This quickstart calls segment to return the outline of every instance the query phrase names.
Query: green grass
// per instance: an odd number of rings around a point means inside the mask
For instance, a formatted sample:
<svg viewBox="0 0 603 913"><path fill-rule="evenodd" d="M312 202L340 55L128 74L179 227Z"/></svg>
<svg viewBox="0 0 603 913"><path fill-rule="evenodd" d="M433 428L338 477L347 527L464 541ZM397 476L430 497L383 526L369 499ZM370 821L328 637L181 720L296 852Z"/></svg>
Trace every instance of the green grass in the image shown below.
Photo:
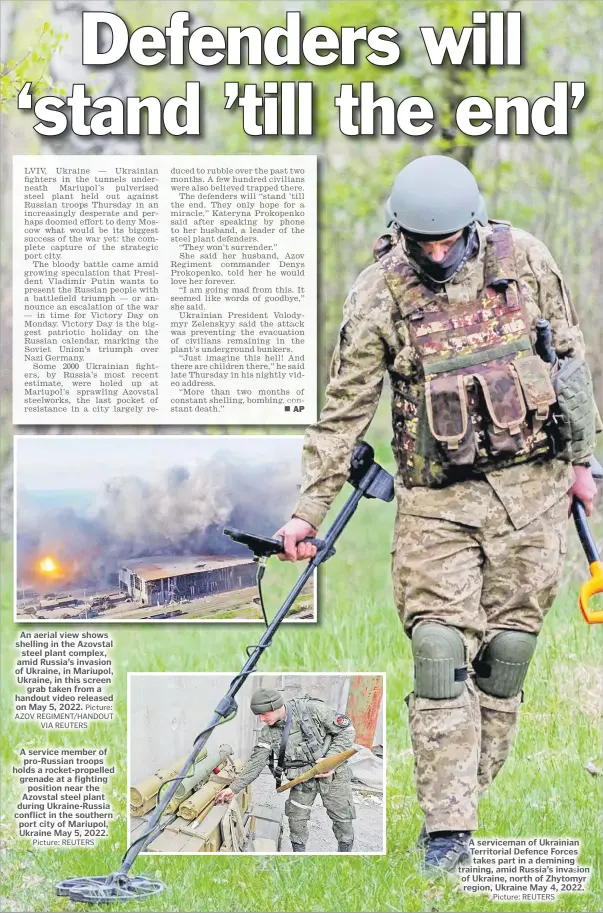
<svg viewBox="0 0 603 913"><path fill-rule="evenodd" d="M387 857L140 858L135 870L160 877L168 887L157 899L127 907L147 911L396 911L523 910L590 911L602 908L600 815L603 778L590 775L584 767L590 760L601 768L600 701L601 628L589 628L580 618L576 603L576 584L587 568L573 542L564 587L546 623L527 682L520 733L508 763L480 807L481 826L477 836L564 836L582 840L581 864L594 868L588 894L560 894L553 904L490 902L484 894L464 894L452 885L430 885L420 876L414 844L421 819L414 795L404 695L412 688L410 651L393 606L389 574L389 550L394 506L365 501L338 544L338 553L323 570L320 583L318 625L284 626L261 662L261 671L383 671L387 673ZM87 732L45 733L34 724L12 722L12 644L20 628L13 624L9 573L4 575L3 603L3 784L4 893L7 910L60 911L83 909L52 894L54 882L72 876L109 873L116 868L125 848L126 792L126 672L131 671L237 671L243 661L245 645L257 638L259 628L246 626L106 625L115 639L116 697L117 718L113 724L92 724ZM108 792L117 814L108 838L92 849L30 850L28 841L17 839L12 814L19 790L9 771L21 746L90 744L110 747L109 762L119 766ZM297 568L271 561L264 583L272 611L295 577ZM98 910L122 910L122 905L104 905ZM4 547L5 567L10 570L8 546ZM377 455L387 460L384 446Z"/></svg>

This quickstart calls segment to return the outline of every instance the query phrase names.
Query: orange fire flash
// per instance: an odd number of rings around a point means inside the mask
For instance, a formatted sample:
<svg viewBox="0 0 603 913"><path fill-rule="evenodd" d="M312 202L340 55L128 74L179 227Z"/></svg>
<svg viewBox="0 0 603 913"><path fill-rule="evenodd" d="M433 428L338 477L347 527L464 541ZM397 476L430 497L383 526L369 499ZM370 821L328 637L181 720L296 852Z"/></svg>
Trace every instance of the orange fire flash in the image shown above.
<svg viewBox="0 0 603 913"><path fill-rule="evenodd" d="M45 573L52 574L59 572L59 568L55 561L49 556L46 556L39 564L39 569Z"/></svg>

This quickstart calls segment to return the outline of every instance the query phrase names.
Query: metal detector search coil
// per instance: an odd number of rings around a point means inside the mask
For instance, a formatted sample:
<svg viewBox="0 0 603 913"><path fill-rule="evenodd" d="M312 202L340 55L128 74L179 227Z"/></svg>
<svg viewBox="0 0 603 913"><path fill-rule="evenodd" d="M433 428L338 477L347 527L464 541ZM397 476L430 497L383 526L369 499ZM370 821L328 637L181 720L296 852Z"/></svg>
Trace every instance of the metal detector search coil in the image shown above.
<svg viewBox="0 0 603 913"><path fill-rule="evenodd" d="M129 875L118 872L107 876L93 876L68 879L56 884L56 895L68 897L71 901L92 904L113 902L118 900L127 901L135 899L142 900L160 893L165 889L162 881L152 880L143 875Z"/></svg>

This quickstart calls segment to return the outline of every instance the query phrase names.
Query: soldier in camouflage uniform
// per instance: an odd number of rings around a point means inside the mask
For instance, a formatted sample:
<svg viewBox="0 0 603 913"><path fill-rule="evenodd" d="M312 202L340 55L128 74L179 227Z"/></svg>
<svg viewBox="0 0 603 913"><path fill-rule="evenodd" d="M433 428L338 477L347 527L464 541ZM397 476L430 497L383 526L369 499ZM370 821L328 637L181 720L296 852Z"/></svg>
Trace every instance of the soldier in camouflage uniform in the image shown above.
<svg viewBox="0 0 603 913"><path fill-rule="evenodd" d="M311 557L316 549L301 539L314 535L346 479L354 446L365 433L376 410L386 370L392 388L393 447L397 463L397 517L392 551L394 592L400 617L412 644L416 683L408 701L417 793L426 820L420 837L427 871L453 870L469 858L469 837L477 826L478 794L494 779L507 757L517 723L523 683L545 615L554 600L565 553L569 493L580 498L591 513L595 488L588 464L598 419L577 316L561 273L546 247L532 235L503 223L488 222L474 177L458 161L440 156L427 156L410 163L397 177L388 205L392 234L377 242L376 261L361 273L347 298L321 417L306 433L303 461L303 482L293 518L280 530L289 561ZM548 320L559 363L553 368L533 352L538 319Z"/></svg>
<svg viewBox="0 0 603 913"><path fill-rule="evenodd" d="M308 771L318 760L335 755L353 747L355 731L349 718L327 706L323 701L308 696L286 702L278 691L271 689L260 689L253 694L250 705L252 711L264 723L251 756L229 788L217 793L216 802L229 801L258 777L266 765L270 766L278 787L284 772L290 780ZM304 852L308 838L308 826L312 806L319 792L337 840L339 852L351 852L354 840L353 820L356 816L351 785L351 772L346 761L331 773L317 774L311 779L290 788L284 810L288 818L293 852Z"/></svg>

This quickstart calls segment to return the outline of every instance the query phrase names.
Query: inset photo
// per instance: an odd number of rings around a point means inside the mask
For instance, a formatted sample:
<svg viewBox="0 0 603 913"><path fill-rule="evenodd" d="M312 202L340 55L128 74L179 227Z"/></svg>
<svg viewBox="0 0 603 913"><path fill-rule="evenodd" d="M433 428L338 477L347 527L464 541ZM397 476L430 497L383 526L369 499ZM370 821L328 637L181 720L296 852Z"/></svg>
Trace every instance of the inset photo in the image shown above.
<svg viewBox="0 0 603 913"><path fill-rule="evenodd" d="M237 694L238 714L216 728L192 765L183 771L197 737L228 689L233 676L212 674L133 673L129 675L129 759L130 842L143 841L144 852L168 854L237 853L385 854L385 676L379 673L347 674L288 673L250 676ZM163 793L177 779L180 783L158 823L153 821Z"/></svg>
<svg viewBox="0 0 603 913"><path fill-rule="evenodd" d="M290 516L298 495L302 440L300 436L176 436L160 435L104 436L24 435L16 437L15 482L15 621L163 621L263 621L262 597L257 584L258 564L248 537L272 537ZM298 594L287 620L316 621L315 574ZM288 563L277 561L269 592L271 604L292 587L298 571Z"/></svg>

